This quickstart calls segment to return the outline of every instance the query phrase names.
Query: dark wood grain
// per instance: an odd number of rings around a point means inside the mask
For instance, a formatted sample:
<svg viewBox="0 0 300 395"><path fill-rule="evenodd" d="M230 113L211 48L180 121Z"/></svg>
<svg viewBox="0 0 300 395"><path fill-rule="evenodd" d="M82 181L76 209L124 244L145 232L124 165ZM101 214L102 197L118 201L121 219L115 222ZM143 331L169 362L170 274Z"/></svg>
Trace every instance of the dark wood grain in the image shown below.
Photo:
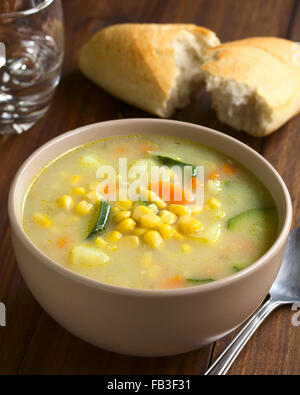
<svg viewBox="0 0 300 395"><path fill-rule="evenodd" d="M101 350L87 344L71 335L61 328L47 315L43 314L36 331L29 351L20 369L20 374L41 374L45 373L50 374L161 374L179 374L188 373L195 374L206 369L210 354L211 348L207 347L203 350L194 352L189 354L172 357L158 358L139 358L120 355ZM45 335L47 335L47 347L45 347Z"/></svg>
<svg viewBox="0 0 300 395"><path fill-rule="evenodd" d="M126 22L191 22L206 26L215 31L223 41L239 39L244 37L270 35L290 38L300 42L300 2L296 0L106 0L63 0L66 31L66 46L63 76L50 109L44 118L30 131L20 136L5 136L0 138L0 301L7 304L7 328L0 327L0 374L34 374L144 374L199 374L205 371L211 360L215 359L226 346L234 334L228 336L215 344L195 352L174 357L162 358L133 358L110 353L93 347L74 337L59 326L40 308L26 287L17 269L11 246L6 204L9 186L16 171L25 158L43 143L65 131L90 123L118 118L145 117L149 115L114 98L94 85L82 76L78 70L77 61L78 48L98 29L113 23ZM201 91L189 107L175 114L174 118L207 126L223 131L245 142L263 154L279 171L287 183L293 199L295 214L294 224L299 226L300 214L298 197L300 193L300 165L299 161L300 143L299 133L300 117L295 118L275 134L265 139L257 139L242 133L238 133L219 123L210 107L208 95ZM255 334L230 371L231 374L300 374L300 353L299 349L300 329L291 325L292 309L287 307L274 312Z"/></svg>

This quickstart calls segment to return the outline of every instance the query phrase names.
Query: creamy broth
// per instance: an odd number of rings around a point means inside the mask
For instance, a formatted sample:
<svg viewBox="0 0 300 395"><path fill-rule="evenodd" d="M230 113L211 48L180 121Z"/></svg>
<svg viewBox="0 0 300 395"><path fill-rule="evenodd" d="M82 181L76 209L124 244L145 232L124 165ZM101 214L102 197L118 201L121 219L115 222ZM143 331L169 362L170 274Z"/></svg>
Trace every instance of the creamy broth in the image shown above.
<svg viewBox="0 0 300 395"><path fill-rule="evenodd" d="M182 139L170 137L138 135L103 139L81 146L62 156L44 168L31 185L24 200L23 211L23 225L27 234L37 247L56 262L73 271L101 282L126 287L142 289L166 289L188 287L215 281L234 274L252 264L266 252L276 239L278 223L275 204L270 194L260 181L247 169L221 153L202 145ZM114 201L103 202L104 191L99 191L99 181L96 177L96 172L100 165L110 165L119 172L119 157L126 158L130 167L136 164L148 167L177 162L204 167L204 179L201 185L204 189L204 205L197 205L191 201L172 202L172 192L169 202L153 199L154 194L161 195L161 190L153 185L148 186L149 191L143 190L143 198L135 202L128 200L124 202ZM111 210L104 230L91 235L101 212L105 214L105 203ZM176 185L176 180L171 175L170 183Z"/></svg>

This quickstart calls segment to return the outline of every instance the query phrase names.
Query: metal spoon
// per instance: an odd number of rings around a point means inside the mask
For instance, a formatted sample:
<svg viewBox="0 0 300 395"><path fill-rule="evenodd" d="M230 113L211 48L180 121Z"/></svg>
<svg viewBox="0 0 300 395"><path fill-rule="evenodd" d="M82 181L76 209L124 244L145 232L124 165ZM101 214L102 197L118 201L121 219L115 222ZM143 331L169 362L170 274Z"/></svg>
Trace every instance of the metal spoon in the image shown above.
<svg viewBox="0 0 300 395"><path fill-rule="evenodd" d="M276 308L282 305L289 304L300 303L300 226L291 232L288 240L287 247L282 265L278 275L270 291L270 299L262 305L254 315L250 319L240 332L220 356L208 370L204 375L225 375L239 354L253 334L267 316Z"/></svg>

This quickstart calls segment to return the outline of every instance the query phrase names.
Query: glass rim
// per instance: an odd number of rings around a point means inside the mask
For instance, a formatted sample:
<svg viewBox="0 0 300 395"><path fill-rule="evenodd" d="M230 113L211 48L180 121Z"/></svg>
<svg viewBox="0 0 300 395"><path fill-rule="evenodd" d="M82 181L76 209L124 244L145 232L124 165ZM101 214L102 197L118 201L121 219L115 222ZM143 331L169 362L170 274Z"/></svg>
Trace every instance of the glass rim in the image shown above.
<svg viewBox="0 0 300 395"><path fill-rule="evenodd" d="M44 1L37 5L37 6L21 11L8 12L4 13L0 13L0 21L1 19L12 18L16 18L31 15L37 13L42 10L46 8L56 0L44 0Z"/></svg>

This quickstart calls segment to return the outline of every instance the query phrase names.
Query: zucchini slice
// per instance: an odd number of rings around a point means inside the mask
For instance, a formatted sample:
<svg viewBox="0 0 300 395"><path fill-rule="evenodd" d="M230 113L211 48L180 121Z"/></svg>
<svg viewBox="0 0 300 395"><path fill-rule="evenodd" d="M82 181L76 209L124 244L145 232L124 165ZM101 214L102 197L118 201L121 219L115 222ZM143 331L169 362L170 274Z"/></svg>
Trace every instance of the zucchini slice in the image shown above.
<svg viewBox="0 0 300 395"><path fill-rule="evenodd" d="M184 167L187 166L192 168L192 177L196 177L197 175L197 167L193 165L184 162L180 160L175 158L175 156L174 156L160 152L148 151L148 152L152 157L155 160L161 164L169 167L176 166Z"/></svg>
<svg viewBox="0 0 300 395"><path fill-rule="evenodd" d="M88 239L95 237L104 231L109 218L111 207L106 201L102 200L97 221L94 227L90 233L88 237Z"/></svg>
<svg viewBox="0 0 300 395"><path fill-rule="evenodd" d="M249 266L251 265L249 264L245 264L239 263L241 264L237 264L233 266L233 270L236 272L239 272L245 269Z"/></svg>
<svg viewBox="0 0 300 395"><path fill-rule="evenodd" d="M277 213L275 208L260 208L256 209L252 209L244 212L235 217L230 219L228 223L228 229L235 232L239 232L247 235L251 239L259 241L264 244L269 248L271 244L275 241L278 225L278 220Z"/></svg>

